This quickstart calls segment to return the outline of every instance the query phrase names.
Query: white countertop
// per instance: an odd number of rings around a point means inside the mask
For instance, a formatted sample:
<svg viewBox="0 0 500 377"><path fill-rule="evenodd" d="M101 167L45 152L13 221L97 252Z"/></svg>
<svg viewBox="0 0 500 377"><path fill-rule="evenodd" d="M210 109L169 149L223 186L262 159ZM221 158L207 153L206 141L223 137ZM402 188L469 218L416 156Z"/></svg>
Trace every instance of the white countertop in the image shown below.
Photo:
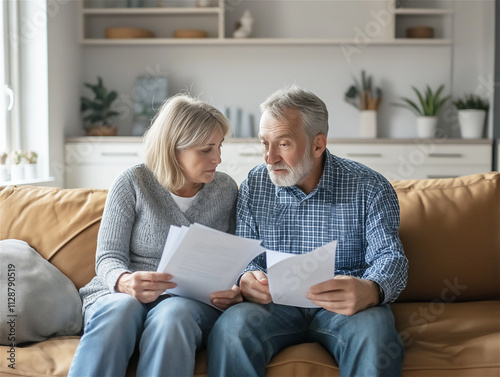
<svg viewBox="0 0 500 377"><path fill-rule="evenodd" d="M421 139L413 138L367 138L328 138L328 144L347 144L351 143L362 144L397 144L420 143L458 144L490 144L494 141L491 139L461 139L455 138L451 139L445 138ZM126 136L83 136L81 137L68 137L64 140L69 143L75 142L129 143L142 143L142 137ZM260 141L256 138L231 138L224 141L228 143L257 143Z"/></svg>

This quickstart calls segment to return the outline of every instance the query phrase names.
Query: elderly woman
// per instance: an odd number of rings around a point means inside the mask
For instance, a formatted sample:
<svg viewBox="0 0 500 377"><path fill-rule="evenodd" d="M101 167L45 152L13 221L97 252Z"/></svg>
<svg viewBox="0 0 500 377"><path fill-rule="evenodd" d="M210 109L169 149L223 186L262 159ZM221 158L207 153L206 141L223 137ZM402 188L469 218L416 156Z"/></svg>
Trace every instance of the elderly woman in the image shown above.
<svg viewBox="0 0 500 377"><path fill-rule="evenodd" d="M84 307L84 332L71 365L69 376L124 376L131 356L137 347L140 354L136 376L193 376L196 350L205 344L209 331L221 312L216 308L188 298L166 295L165 291L176 286L172 275L155 272L161 257L170 225L183 226L196 222L224 232L234 233L237 185L229 176L215 170L221 160L221 144L231 128L228 120L214 107L185 95L178 95L165 102L145 136L146 163L129 168L116 179L109 191L98 236L96 259L96 277L80 291ZM239 288L235 286L232 290L212 293L211 300L213 305L224 309L242 300Z"/></svg>

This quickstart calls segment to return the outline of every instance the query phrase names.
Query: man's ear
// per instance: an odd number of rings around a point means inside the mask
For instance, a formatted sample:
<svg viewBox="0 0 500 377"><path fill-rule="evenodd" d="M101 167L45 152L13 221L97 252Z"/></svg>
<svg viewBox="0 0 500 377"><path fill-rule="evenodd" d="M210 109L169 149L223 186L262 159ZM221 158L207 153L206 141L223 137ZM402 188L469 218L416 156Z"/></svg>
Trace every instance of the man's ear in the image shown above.
<svg viewBox="0 0 500 377"><path fill-rule="evenodd" d="M321 157L323 153L326 148L327 143L327 139L326 135L322 134L319 134L314 137L311 148L312 155L316 158L317 158Z"/></svg>

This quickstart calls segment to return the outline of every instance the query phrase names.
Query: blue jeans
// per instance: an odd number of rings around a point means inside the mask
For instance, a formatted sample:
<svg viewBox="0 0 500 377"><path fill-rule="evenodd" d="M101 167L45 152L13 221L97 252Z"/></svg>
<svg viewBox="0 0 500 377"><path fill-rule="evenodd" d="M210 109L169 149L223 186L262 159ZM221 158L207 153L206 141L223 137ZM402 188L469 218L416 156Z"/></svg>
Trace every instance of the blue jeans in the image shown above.
<svg viewBox="0 0 500 377"><path fill-rule="evenodd" d="M129 360L137 346L140 353L136 377L173 376L193 376L196 350L206 344L209 332L221 312L214 308L194 300L180 297L172 297L159 301L156 306L141 303L130 295L116 292L102 297L85 310L85 328L71 365L68 376L77 377L88 377L125 376Z"/></svg>
<svg viewBox="0 0 500 377"><path fill-rule="evenodd" d="M394 325L394 318L388 304L370 308L351 316L341 315L319 308L309 309L273 304L262 305L248 302L244 302L230 308L222 314L210 333L208 343L208 373L210 377L223 377L264 376L266 366L274 355L288 346L308 342L318 342L332 354L338 362L341 376L352 376L369 377L382 376L386 377L401 376L402 372L403 346Z"/></svg>

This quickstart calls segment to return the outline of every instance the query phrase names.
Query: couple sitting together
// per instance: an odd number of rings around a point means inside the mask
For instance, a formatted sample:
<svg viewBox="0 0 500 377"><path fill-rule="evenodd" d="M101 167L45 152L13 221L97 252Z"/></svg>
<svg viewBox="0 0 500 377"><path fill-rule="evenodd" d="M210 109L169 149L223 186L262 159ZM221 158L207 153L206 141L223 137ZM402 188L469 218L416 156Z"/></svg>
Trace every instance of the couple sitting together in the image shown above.
<svg viewBox="0 0 500 377"><path fill-rule="evenodd" d="M282 349L298 343L317 342L330 352L338 362L341 376L401 376L402 370L403 346L396 330L389 303L395 300L406 285L408 264L399 237L399 206L396 194L389 182L379 174L361 164L334 156L327 150L328 112L324 102L311 92L292 86L272 94L261 106L259 133L265 163L251 170L239 190L234 180L216 169L221 161L221 146L230 129L229 121L214 107L186 95L173 96L163 104L145 137L146 162L128 169L117 178L108 193L98 237L96 256L96 277L80 291L84 307L84 332L71 365L69 376L125 376L129 359L137 348L140 354L136 376L193 376L196 350L208 347L208 376L213 377L264 376L267 362ZM261 241L264 248L287 253L304 254L334 240L338 241L335 264L331 279L311 287L306 295L318 308L304 308L274 304L267 281L265 256L261 254L250 263L231 290L211 293L210 302L221 310L189 298L166 295L165 291L176 286L174 277L166 273L155 272L160 261L170 225L187 226L199 223L218 230ZM401 352L388 363L384 349L398 346Z"/></svg>

